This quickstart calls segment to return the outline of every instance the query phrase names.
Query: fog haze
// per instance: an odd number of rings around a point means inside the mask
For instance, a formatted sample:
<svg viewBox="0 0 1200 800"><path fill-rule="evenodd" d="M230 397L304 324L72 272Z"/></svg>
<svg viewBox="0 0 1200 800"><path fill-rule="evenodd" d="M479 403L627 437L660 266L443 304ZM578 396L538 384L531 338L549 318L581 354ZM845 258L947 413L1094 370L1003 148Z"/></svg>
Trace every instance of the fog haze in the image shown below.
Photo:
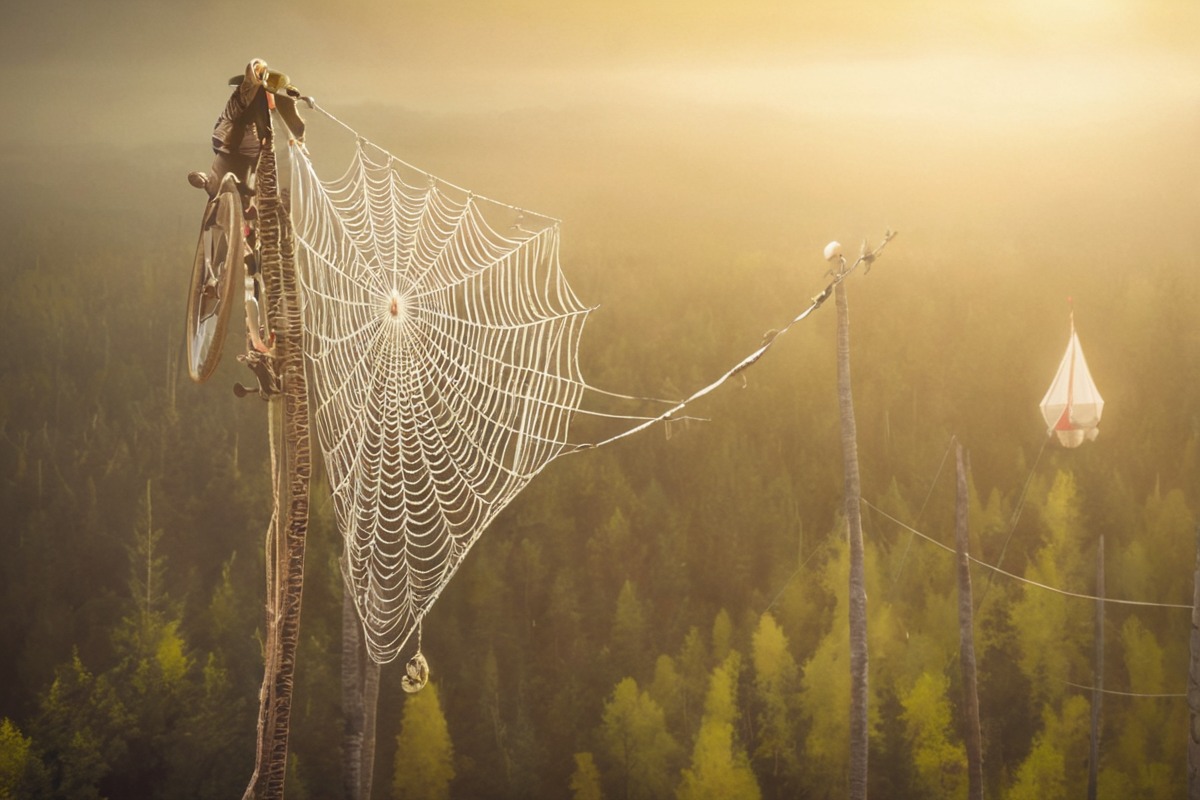
<svg viewBox="0 0 1200 800"><path fill-rule="evenodd" d="M184 303L204 196L184 176L211 163L211 126L248 59L261 56L371 142L452 184L560 219L562 271L591 314L579 358L589 385L643 396L684 397L740 361L827 285L826 242L838 238L852 255L890 227L900 234L868 274L848 278L863 499L948 541L954 518L951 435L970 451L972 550L1019 575L1090 593L1096 540L1107 541L1110 595L1178 605L1190 596L1200 478L1200 262L1200 5L1193 0L1010 0L1006 2L570 2L190 2L48 0L6 7L0 30L0 171L0 278L0 653L0 722L15 721L46 772L109 796L238 796L251 769L261 661L263 534L272 503L265 404L228 391L249 376L233 356L245 337L236 319L216 375L197 387L181 366ZM593 750L608 796L617 796L621 772L600 741L616 686L627 676L665 697L672 659L689 687L666 717L681 746L660 774L679 777L696 736L710 673L731 646L743 653L742 696L757 679L757 641L771 610L793 656L792 767L752 757L767 797L839 795L846 762L837 752L844 603L842 471L830 302L736 379L687 410L710 422L660 429L554 463L488 528L430 615L423 635L457 754L455 797L564 797L578 753ZM1003 797L1035 761L1060 764L1058 787L1083 784L1086 714L1076 713L1090 673L1092 604L1063 597L1057 617L1018 584L994 581L980 630L988 796ZM958 651L949 558L868 513L870 592L873 706L872 797L951 795L926 787L906 703L924 685L949 720L958 686L925 681L952 675ZM316 798L339 793L342 722L336 658L342 603L334 513L317 467L292 746L298 783ZM1186 705L1105 698L1102 791L1118 796L1182 795ZM1189 630L1188 614L1139 609L1110 612L1106 685L1118 692L1182 692ZM1070 452L1049 446L1038 405L1067 344L1069 300L1091 371L1106 401L1100 439ZM154 610L174 637L179 694L143 695L146 659L128 632L149 618L151 567L164 573ZM347 130L308 110L307 147L322 177L340 176L355 142ZM377 795L391 779L404 702L392 670L381 693ZM104 721L108 695L49 691L87 667L135 716ZM63 757L81 741L110 749ZM931 778L961 773L950 755ZM739 713L754 728L761 702Z"/></svg>
<svg viewBox="0 0 1200 800"><path fill-rule="evenodd" d="M924 119L931 125L1051 124L1059 114L1190 104L1195 116L1197 55L1194 33L1200 26L1200 11L1186 2L1024 2L971 11L949 2L867 4L754 2L735 4L704 2L685 3L413 2L290 3L257 15L232 2L162 4L130 0L102 5L60 0L10 8L0 40L0 72L6 104L23 111L20 124L6 126L5 141L187 141L210 117L224 80L254 55L283 68L310 93L338 109L369 101L432 112L622 104L640 96L658 104L694 100L720 105L760 105L831 115L854 113Z"/></svg>
<svg viewBox="0 0 1200 800"><path fill-rule="evenodd" d="M1075 296L1082 323L1111 314L1116 297L1093 290L1150 271L1179 275L1195 268L1200 176L1200 51L1190 33L1200 28L1200 9L1185 2L1031 2L968 10L955 3L650 3L292 3L254 18L242 5L224 2L171 5L128 1L104 5L60 2L14 7L0 37L0 72L6 107L23 110L0 134L10 189L2 201L11 222L56 211L64 232L107 214L107 235L176 229L186 248L198 200L182 176L208 164L210 125L229 93L225 82L253 56L264 57L356 130L406 161L485 195L563 219L563 265L587 302L601 304L593 335L605 337L607 325L655 326L654 316L622 317L638 304L614 287L640 280L644 308L670 314L727 301L756 304L756 286L804 298L824 271L819 252L831 237L853 242L892 226L906 238L892 258L908 281L949 280L969 292L999 278L1029 289L1019 318L991 317L999 340L1061 331L1065 298ZM353 141L342 128L309 111L309 150L327 175L339 174ZM762 258L769 266L749 275L726 265ZM677 296L680 278L695 284L690 301ZM687 360L684 342L670 356Z"/></svg>

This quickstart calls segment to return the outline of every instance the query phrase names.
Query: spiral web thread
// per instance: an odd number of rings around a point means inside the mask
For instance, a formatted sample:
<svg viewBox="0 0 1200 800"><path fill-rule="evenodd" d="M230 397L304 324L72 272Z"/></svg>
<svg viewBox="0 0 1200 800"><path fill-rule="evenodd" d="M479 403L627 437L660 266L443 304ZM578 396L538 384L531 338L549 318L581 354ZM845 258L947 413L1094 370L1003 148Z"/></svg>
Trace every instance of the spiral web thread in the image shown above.
<svg viewBox="0 0 1200 800"><path fill-rule="evenodd" d="M431 178L423 188L404 180L405 165L360 139L349 168L340 179L322 183L302 147L292 146L293 215L303 302L306 360L316 402L313 420L331 484L338 527L345 539L347 572L371 657L381 664L395 659L485 526L567 445L568 430L585 388L578 366L578 341L589 311L569 288L558 263L558 222L465 193Z"/></svg>

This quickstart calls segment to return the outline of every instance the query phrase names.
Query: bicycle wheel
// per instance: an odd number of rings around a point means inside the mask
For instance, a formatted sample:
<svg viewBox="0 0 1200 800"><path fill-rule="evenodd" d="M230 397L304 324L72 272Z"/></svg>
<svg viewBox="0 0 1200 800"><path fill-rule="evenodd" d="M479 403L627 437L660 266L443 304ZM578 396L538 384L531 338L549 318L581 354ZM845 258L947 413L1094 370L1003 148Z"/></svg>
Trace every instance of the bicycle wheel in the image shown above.
<svg viewBox="0 0 1200 800"><path fill-rule="evenodd" d="M235 188L219 192L207 205L194 261L188 304L186 337L189 373L193 381L200 383L208 379L220 360L233 298L246 248L244 237L240 195Z"/></svg>

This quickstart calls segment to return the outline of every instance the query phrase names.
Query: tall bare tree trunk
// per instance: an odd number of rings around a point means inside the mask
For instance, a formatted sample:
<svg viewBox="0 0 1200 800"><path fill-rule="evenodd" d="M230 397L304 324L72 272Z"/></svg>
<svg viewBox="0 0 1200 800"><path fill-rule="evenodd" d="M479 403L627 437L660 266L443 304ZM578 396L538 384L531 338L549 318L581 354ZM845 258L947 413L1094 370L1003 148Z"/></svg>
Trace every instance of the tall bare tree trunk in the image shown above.
<svg viewBox="0 0 1200 800"><path fill-rule="evenodd" d="M1189 710L1188 773L1188 800L1200 800L1200 523L1196 532L1197 544L1196 561L1194 577L1194 591L1190 638L1190 657L1187 699Z"/></svg>
<svg viewBox="0 0 1200 800"><path fill-rule="evenodd" d="M286 197L279 197L274 150L268 145L261 155L257 176L258 206L263 278L267 293L267 314L276 338L275 366L280 382L283 411L283 440L275 509L268 535L267 555L268 573L268 626L263 687L260 693L259 740L255 771L244 798L283 798L287 765L288 740L303 587L303 568L308 521L311 460L307 390L302 351L302 319L294 261L294 246Z"/></svg>
<svg viewBox="0 0 1200 800"><path fill-rule="evenodd" d="M849 775L849 797L853 800L865 800L867 795L868 757L868 655L864 552L861 521L860 488L855 421L851 388L848 303L844 283L839 283L835 290L837 313L837 377L841 424L841 436L844 465L844 490L849 539L849 612L851 689Z"/></svg>
<svg viewBox="0 0 1200 800"><path fill-rule="evenodd" d="M376 726L381 666L367 655L364 641L363 648L363 696L364 722L361 767L362 800L369 800L372 794L376 745Z"/></svg>
<svg viewBox="0 0 1200 800"><path fill-rule="evenodd" d="M353 598L348 583L344 583L342 627L342 697L344 724L343 747L343 791L347 800L369 800L373 787L373 777L380 668L368 655Z"/></svg>
<svg viewBox="0 0 1200 800"><path fill-rule="evenodd" d="M964 739L968 765L968 800L983 800L982 750L976 662L973 634L973 608L971 580L969 566L969 500L967 484L967 473L969 469L969 454L965 462L962 446L956 443L957 492L956 497L956 541L960 635L960 665L962 673L964 697L965 731Z"/></svg>
<svg viewBox="0 0 1200 800"><path fill-rule="evenodd" d="M1097 576L1096 591L1097 599L1095 629L1095 647L1094 686L1092 696L1091 721L1091 735L1089 761L1089 775L1087 793L1088 800L1096 800L1098 791L1098 769L1103 686L1104 678L1103 660L1104 646L1104 606L1105 588L1104 565L1104 539L1102 534L1099 539L1097 559Z"/></svg>
<svg viewBox="0 0 1200 800"><path fill-rule="evenodd" d="M343 721L342 769L343 793L345 800L364 800L361 791L361 772L364 728L361 671L360 666L363 647L360 634L360 626L349 581L343 580L341 693Z"/></svg>

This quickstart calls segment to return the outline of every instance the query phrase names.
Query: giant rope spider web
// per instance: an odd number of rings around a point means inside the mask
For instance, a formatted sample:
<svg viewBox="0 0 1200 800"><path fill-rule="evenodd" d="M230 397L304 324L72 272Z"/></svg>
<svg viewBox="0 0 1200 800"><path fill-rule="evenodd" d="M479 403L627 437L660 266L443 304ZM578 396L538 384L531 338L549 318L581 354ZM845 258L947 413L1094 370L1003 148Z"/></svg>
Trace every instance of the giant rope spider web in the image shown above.
<svg viewBox="0 0 1200 800"><path fill-rule="evenodd" d="M363 627L368 655L377 663L391 662L406 648L424 617L491 520L557 456L610 443L677 416L689 404L756 362L780 335L818 308L850 270L841 270L807 308L715 381L659 412L640 417L582 408L583 397L593 393L632 402L651 400L599 390L583 381L578 358L580 338L590 311L573 293L559 265L559 221L481 197L412 167L362 137L319 105L313 107L356 136L350 167L337 180L321 181L303 144L291 143L292 216L303 319L305 362L314 398L313 420L331 486L336 521L344 542L343 572ZM570 441L572 423L578 413L636 423L596 443Z"/></svg>
<svg viewBox="0 0 1200 800"><path fill-rule="evenodd" d="M350 167L338 180L320 182L304 149L293 147L292 178L297 271L302 289L306 362L315 397L314 423L331 484L336 518L345 543L344 571L363 625L368 653L379 663L394 660L486 526L550 461L570 447L567 436L585 388L578 364L579 339L589 312L569 287L558 263L559 228L557 221L475 196L430 177L420 186L405 179L411 168L358 137Z"/></svg>

